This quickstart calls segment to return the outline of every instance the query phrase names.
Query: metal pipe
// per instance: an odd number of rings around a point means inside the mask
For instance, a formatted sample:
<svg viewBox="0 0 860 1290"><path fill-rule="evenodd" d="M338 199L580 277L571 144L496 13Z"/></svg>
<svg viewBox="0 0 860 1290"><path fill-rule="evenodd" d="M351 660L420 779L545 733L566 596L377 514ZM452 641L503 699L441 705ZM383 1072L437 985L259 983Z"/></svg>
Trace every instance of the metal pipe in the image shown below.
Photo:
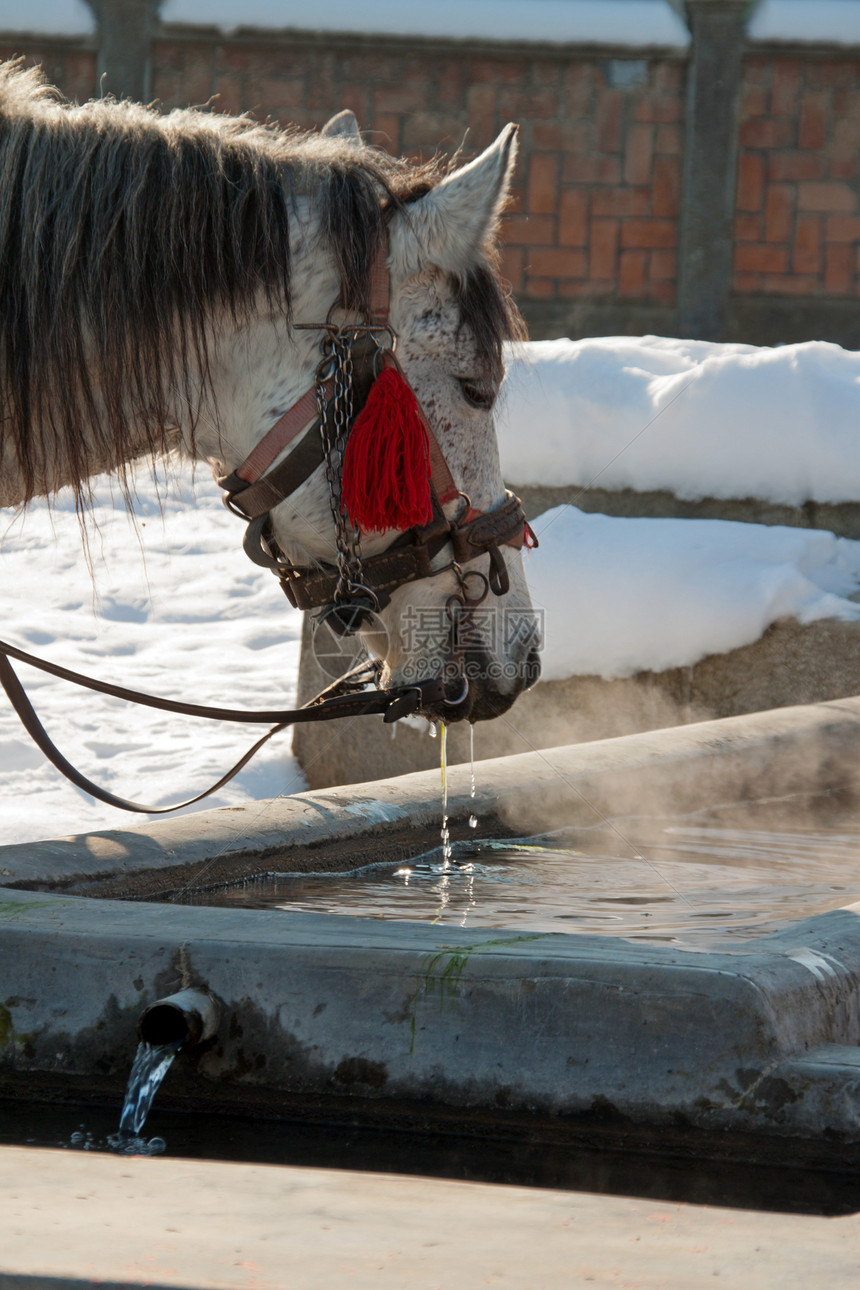
<svg viewBox="0 0 860 1290"><path fill-rule="evenodd" d="M140 1041L154 1046L176 1043L183 1047L200 1043L214 1035L217 1029L220 1013L219 1004L210 993L202 989L186 989L156 1001L146 1007L141 1014L138 1024L138 1034Z"/></svg>

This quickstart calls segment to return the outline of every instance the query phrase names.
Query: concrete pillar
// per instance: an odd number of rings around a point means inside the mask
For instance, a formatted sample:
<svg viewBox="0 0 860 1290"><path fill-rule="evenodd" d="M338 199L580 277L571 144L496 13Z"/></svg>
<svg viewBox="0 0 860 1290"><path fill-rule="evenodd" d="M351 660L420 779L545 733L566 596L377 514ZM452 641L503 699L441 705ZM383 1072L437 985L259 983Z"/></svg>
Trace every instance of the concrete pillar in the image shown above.
<svg viewBox="0 0 860 1290"><path fill-rule="evenodd" d="M98 76L101 93L146 102L151 96L151 43L155 19L161 0L87 0L97 19L99 32Z"/></svg>
<svg viewBox="0 0 860 1290"><path fill-rule="evenodd" d="M750 6L746 0L687 0L686 13L692 36L692 55L688 85L679 271L679 326L681 336L719 341L723 337L732 275L733 229L736 180L738 113L742 58L745 41L745 18Z"/></svg>

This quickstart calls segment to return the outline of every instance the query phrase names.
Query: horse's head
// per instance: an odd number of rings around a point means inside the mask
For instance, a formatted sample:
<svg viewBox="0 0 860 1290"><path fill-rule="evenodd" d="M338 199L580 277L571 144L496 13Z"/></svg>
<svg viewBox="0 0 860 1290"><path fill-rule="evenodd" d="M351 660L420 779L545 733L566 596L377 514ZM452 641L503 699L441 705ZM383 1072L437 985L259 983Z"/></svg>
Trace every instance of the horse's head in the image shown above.
<svg viewBox="0 0 860 1290"><path fill-rule="evenodd" d="M523 572L522 547L529 532L515 500L505 493L492 413L503 375L502 342L522 334L519 317L495 270L495 241L498 217L505 202L516 149L516 128L510 125L479 158L450 173L379 195L385 233L375 252L385 280L383 315L371 301L381 272L375 268L366 301L379 328L371 336L359 329L368 312L351 308L344 282L344 245L332 247L333 198L316 204L311 191L300 236L293 238L293 326L270 350L248 345L265 383L257 434L295 404L304 409L286 417L288 448L275 441L273 463L291 482L257 522L250 548L259 556L259 543L276 553L286 591L302 608L339 606L336 618L358 628L384 663L383 683L394 688L444 675L448 699L423 710L444 720L485 719L504 713L519 693L537 679L539 634ZM353 415L381 367L376 345L386 348L396 339L396 360L429 426L434 500L431 521L408 530L388 522L360 534L342 519L341 489L347 404L335 405L345 383L355 383ZM347 153L373 166L380 155L362 144L353 116L345 112L323 131L318 155L342 166ZM307 425L318 409L308 396L315 386L327 407L328 457L322 464L312 448L320 433ZM341 325L339 359L332 363L332 332L325 320ZM361 274L367 284L366 242ZM306 456L303 473L292 466Z"/></svg>

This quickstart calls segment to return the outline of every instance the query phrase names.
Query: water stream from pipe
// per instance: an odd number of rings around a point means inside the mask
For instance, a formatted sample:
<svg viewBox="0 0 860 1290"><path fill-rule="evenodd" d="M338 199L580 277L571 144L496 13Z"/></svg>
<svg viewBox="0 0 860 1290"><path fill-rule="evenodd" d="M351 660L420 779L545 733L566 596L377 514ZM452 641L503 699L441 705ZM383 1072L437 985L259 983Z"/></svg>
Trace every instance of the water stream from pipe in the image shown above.
<svg viewBox="0 0 860 1290"><path fill-rule="evenodd" d="M157 1092L173 1061L182 1046L182 1040L175 1041L157 1046L142 1041L138 1046L129 1077L118 1132L108 1140L114 1149L126 1154L158 1154L166 1148L163 1139L153 1138L148 1142L142 1137L141 1133Z"/></svg>

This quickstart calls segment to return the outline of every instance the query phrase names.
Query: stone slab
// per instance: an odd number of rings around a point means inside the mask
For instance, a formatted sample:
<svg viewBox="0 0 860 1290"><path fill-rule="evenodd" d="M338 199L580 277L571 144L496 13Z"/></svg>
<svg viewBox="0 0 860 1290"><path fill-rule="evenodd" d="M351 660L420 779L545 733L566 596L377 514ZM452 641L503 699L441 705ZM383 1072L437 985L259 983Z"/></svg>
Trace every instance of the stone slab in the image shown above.
<svg viewBox="0 0 860 1290"><path fill-rule="evenodd" d="M103 1156L0 1148L0 1188L4 1197L4 1235L0 1257L0 1290L64 1290L184 1287L188 1290L434 1290L438 1287L472 1290L494 1285L510 1290L540 1290L568 1286L610 1287L635 1286L642 1290L690 1290L717 1285L727 1290L803 1290L826 1285L829 1290L855 1290L860 1269L860 1217L850 1216L833 1219L661 1203L649 1200L334 1171L153 1159L115 1159Z"/></svg>
<svg viewBox="0 0 860 1290"><path fill-rule="evenodd" d="M536 517L559 505L572 504L582 511L620 517L707 519L828 530L841 537L860 538L860 502L827 503L808 500L801 505L771 502L753 496L722 498L711 497L683 498L667 489L637 490L632 488L610 489L597 486L512 484L510 488L521 498L527 515Z"/></svg>
<svg viewBox="0 0 860 1290"><path fill-rule="evenodd" d="M624 1136L646 1125L825 1142L852 1160L860 1148L860 1104L852 1091L858 1083L860 905L811 918L779 934L707 952L600 937L439 928L423 923L83 899L0 891L0 1092L27 1097L57 1087L109 1089L119 1100L135 1049L137 1017L155 999L180 989L204 988L219 1001L220 1019L215 1038L180 1059L170 1072L171 1093L199 1105L305 1114L421 1117L447 1116L461 1128L547 1126L614 1120Z"/></svg>

